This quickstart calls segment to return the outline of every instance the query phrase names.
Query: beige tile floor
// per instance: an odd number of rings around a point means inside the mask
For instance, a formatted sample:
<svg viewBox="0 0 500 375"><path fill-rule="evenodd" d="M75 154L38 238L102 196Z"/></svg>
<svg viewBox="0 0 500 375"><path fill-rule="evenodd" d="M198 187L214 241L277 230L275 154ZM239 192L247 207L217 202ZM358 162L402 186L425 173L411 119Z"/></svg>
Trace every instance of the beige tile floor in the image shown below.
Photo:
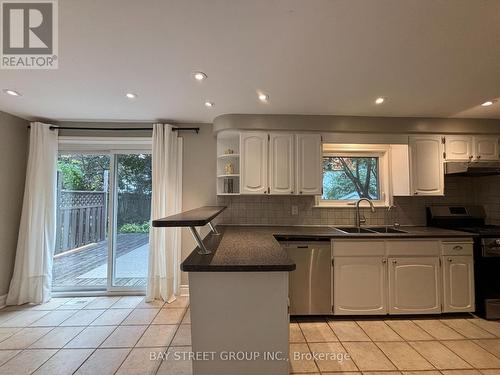
<svg viewBox="0 0 500 375"><path fill-rule="evenodd" d="M0 375L45 374L55 375L76 374L165 374L186 375L191 374L191 363L187 361L172 361L175 352L189 352L191 348L190 325L188 301L187 297L180 297L174 303L166 304L156 301L150 304L145 302L143 297L131 296L107 297L55 298L43 305L10 307L0 310ZM150 359L151 353L161 353L166 351L172 355Z"/></svg>
<svg viewBox="0 0 500 375"><path fill-rule="evenodd" d="M353 375L357 374L380 375L393 375L397 374L412 375L500 375L500 322L488 321L469 315L447 317L409 317L362 319L312 318L302 317L292 318L290 326L291 373ZM335 353L335 357L321 357L321 354ZM293 357L293 352L302 353L302 356Z"/></svg>
<svg viewBox="0 0 500 375"><path fill-rule="evenodd" d="M183 296L171 305L156 301L150 304L144 302L143 297L126 296L124 297L54 298L47 305L11 307L0 310L0 374L49 374L53 375L78 374L157 374L188 375L192 373L190 361L173 360L174 354L191 351L189 300ZM354 375L362 374L373 375L500 375L500 322L487 321L468 315L454 317L432 318L419 317L363 319L309 318L292 318L290 328L291 373ZM165 352L169 354L166 358L151 358L151 353Z"/></svg>

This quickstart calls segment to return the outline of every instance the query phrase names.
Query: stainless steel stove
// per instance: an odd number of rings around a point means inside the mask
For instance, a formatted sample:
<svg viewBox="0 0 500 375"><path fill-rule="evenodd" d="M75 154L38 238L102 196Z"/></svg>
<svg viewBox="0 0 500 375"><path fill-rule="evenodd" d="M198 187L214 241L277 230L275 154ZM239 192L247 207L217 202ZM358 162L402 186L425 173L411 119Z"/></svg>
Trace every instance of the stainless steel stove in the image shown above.
<svg viewBox="0 0 500 375"><path fill-rule="evenodd" d="M474 261L475 283L476 313L481 316L487 319L500 319L500 268L500 226L490 225L486 225L486 214L483 206L440 205L427 207L427 225L432 226L451 229L468 232L475 235L474 242Z"/></svg>

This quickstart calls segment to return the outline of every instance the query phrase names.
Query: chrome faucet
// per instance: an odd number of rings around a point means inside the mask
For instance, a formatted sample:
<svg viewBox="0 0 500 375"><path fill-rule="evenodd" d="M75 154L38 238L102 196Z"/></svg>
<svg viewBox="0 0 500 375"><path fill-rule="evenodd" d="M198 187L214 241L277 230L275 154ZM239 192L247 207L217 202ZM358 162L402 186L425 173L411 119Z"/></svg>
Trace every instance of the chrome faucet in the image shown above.
<svg viewBox="0 0 500 375"><path fill-rule="evenodd" d="M370 205L371 212L373 213L375 212L375 208L372 201L370 199L366 198L360 198L355 204L356 209L355 224L356 227L360 229L361 225L366 223L366 220L365 216L360 214L360 202L365 201L367 201Z"/></svg>

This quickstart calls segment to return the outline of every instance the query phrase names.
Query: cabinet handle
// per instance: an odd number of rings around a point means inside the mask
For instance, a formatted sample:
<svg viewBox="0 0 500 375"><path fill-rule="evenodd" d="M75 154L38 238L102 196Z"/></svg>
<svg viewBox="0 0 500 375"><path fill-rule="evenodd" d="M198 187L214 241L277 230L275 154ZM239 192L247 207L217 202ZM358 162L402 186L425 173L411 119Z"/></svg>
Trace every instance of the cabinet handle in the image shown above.
<svg viewBox="0 0 500 375"><path fill-rule="evenodd" d="M457 251L462 250L463 250L463 247L459 245L455 246L454 245L453 250Z"/></svg>
<svg viewBox="0 0 500 375"><path fill-rule="evenodd" d="M302 194L302 191L299 191L299 194Z"/></svg>
<svg viewBox="0 0 500 375"><path fill-rule="evenodd" d="M383 258L382 261L383 264L387 263L387 259Z"/></svg>
<svg viewBox="0 0 500 375"><path fill-rule="evenodd" d="M447 258L448 262L452 263L450 262L452 262L452 258L448 258L448 260Z"/></svg>
<svg viewBox="0 0 500 375"><path fill-rule="evenodd" d="M291 194L294 194L293 190L292 192L291 190Z"/></svg>
<svg viewBox="0 0 500 375"><path fill-rule="evenodd" d="M470 155L469 158L470 162L473 158L473 155Z"/></svg>
<svg viewBox="0 0 500 375"><path fill-rule="evenodd" d="M481 159L481 155L479 155L475 158L480 159Z"/></svg>
<svg viewBox="0 0 500 375"><path fill-rule="evenodd" d="M266 191L265 189L264 194L267 194L267 190Z"/></svg>
<svg viewBox="0 0 500 375"><path fill-rule="evenodd" d="M397 260L392 260L393 265L394 264L397 264Z"/></svg>

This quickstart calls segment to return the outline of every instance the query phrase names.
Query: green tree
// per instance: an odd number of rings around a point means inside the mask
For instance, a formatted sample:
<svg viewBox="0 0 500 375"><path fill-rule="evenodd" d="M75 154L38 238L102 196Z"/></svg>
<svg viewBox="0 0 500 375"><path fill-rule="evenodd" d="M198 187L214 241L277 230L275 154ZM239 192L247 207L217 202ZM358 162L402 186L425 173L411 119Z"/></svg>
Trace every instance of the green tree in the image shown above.
<svg viewBox="0 0 500 375"><path fill-rule="evenodd" d="M378 178L378 163L377 158L369 157L325 157L323 160L324 182L324 190L323 199L345 199L346 196L355 195L360 198L379 199Z"/></svg>

